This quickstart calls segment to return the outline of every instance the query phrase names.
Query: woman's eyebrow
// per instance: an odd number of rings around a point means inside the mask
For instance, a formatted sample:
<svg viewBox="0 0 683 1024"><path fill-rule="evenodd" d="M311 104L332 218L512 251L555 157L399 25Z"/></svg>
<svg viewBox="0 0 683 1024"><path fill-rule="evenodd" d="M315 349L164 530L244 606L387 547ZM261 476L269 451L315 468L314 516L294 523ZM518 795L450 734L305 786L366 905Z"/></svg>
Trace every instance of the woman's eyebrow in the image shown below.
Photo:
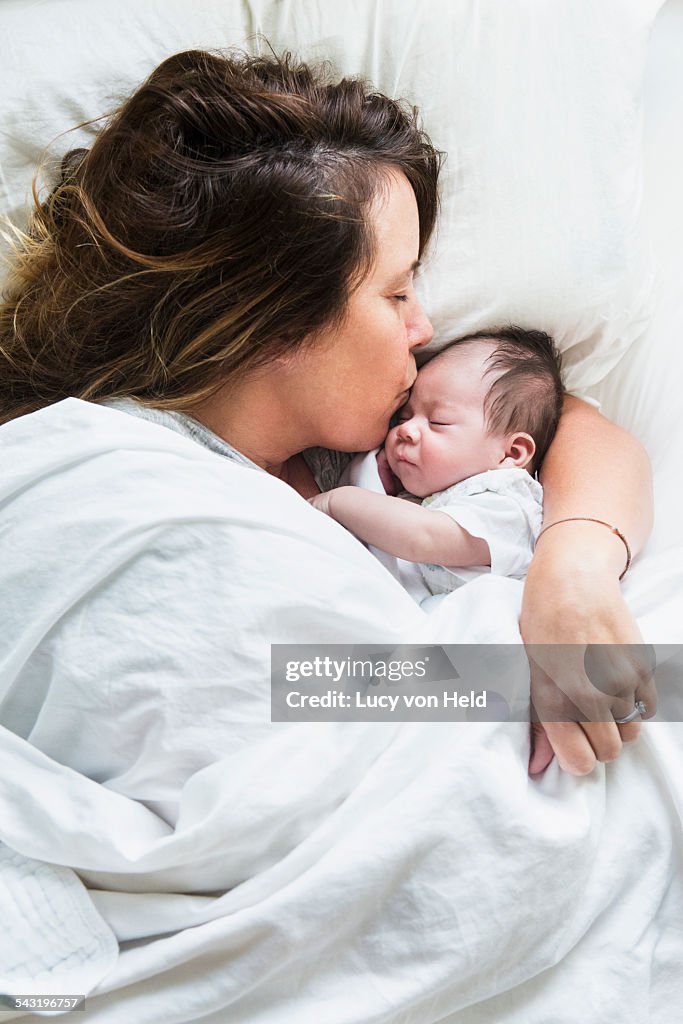
<svg viewBox="0 0 683 1024"><path fill-rule="evenodd" d="M416 260L404 271L400 272L393 277L389 283L390 287L397 287L409 278L413 276L420 267L421 265L421 260Z"/></svg>

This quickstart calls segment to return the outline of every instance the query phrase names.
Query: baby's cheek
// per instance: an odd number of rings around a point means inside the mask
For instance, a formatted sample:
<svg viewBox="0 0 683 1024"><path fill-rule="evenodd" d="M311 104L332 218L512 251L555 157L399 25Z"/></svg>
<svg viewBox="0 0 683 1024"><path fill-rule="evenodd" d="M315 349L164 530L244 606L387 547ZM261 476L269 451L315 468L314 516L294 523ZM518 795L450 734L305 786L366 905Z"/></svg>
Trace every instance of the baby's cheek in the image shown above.
<svg viewBox="0 0 683 1024"><path fill-rule="evenodd" d="M431 450L429 460L431 468L437 472L444 472L448 474L452 471L453 464L457 457L456 452L450 447L441 445Z"/></svg>

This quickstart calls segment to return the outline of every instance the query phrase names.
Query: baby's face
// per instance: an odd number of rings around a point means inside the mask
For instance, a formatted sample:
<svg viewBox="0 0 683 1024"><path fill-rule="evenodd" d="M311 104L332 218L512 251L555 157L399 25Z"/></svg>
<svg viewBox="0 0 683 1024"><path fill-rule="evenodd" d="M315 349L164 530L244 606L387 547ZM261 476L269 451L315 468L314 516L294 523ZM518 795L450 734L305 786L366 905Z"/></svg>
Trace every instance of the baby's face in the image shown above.
<svg viewBox="0 0 683 1024"><path fill-rule="evenodd" d="M483 341L450 350L427 363L419 372L408 401L398 412L398 424L386 435L385 448L388 464L406 490L420 498L444 489L472 475L499 467L505 456L505 438L487 433L484 412L484 399L493 378L484 376L486 369L485 363L496 347L494 343Z"/></svg>

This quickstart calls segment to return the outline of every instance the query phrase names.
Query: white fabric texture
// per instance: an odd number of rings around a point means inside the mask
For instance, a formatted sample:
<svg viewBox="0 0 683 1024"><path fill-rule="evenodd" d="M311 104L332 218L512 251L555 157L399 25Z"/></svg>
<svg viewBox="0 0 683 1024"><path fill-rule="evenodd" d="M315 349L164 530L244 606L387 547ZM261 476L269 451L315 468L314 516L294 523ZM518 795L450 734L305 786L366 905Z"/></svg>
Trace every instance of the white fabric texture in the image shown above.
<svg viewBox="0 0 683 1024"><path fill-rule="evenodd" d="M119 951L115 936L87 896L83 885L73 871L27 858L0 843L0 918L4 924L0 932L0 993L14 992L29 995L81 993L92 988L116 963Z"/></svg>
<svg viewBox="0 0 683 1024"><path fill-rule="evenodd" d="M646 329L651 301L652 270L642 222L641 83L648 31L661 0L574 0L570 3L515 0L449 0L335 3L306 0L165 0L118 0L114 12L108 0L4 0L0 14L0 115L0 210L23 224L32 175L47 145L56 160L70 148L91 143L97 125L55 138L77 124L105 115L167 55L192 46L266 48L260 33L278 49L289 48L306 59L329 60L338 72L368 76L379 89L418 105L427 130L445 154L439 231L419 286L436 331L430 352L467 333L510 321L551 332L564 354L568 388L580 391L602 379Z"/></svg>
<svg viewBox="0 0 683 1024"><path fill-rule="evenodd" d="M522 578L528 570L534 551L535 541L540 531L543 517L543 495L541 485L525 469L507 468L475 475L423 500L422 506L447 514L473 536L485 539L489 546L491 557L491 569L480 567L478 571L488 571L498 575ZM456 586L473 578L472 573L478 570L464 570L460 567L423 566L422 573L432 594L448 593Z"/></svg>
<svg viewBox="0 0 683 1024"><path fill-rule="evenodd" d="M526 777L526 724L270 724L267 680L270 641L516 642L521 583L489 575L444 598L427 617L354 538L274 478L224 459L171 430L126 414L71 399L0 428L1 482L0 587L13 598L0 606L0 677L3 681L0 743L0 840L22 856L74 868L89 887L81 912L98 911L122 944L115 965L99 959L100 979L91 978L86 1021L143 1023L203 1020L276 1024L298 1019L329 1023L463 1020L544 1021L552 1004L558 1023L610 1013L610 1021L666 1021L667 999L680 1003L680 973L667 973L680 947L683 843L671 825L680 808L681 755L676 726L657 725L617 762L580 781L551 767L539 783ZM658 568L636 566L630 595L639 614L656 607L658 625L671 633L680 624L678 595L661 596L683 574L683 550L679 545ZM576 965L591 962L591 985L574 985ZM512 990L505 1012L486 1016ZM3 924L11 932L23 924L12 914ZM615 1007L613 991L634 994ZM54 570L67 560L69 576Z"/></svg>
<svg viewBox="0 0 683 1024"><path fill-rule="evenodd" d="M3 899L0 959L26 941L27 927L60 989L89 993L85 1022L249 1024L572 1024L605 1020L619 1024L679 1024L681 1006L683 737L677 724L651 724L618 761L578 780L551 766L541 781L526 779L527 734L522 724L272 727L267 721L263 667L268 642L282 638L514 643L521 584L489 575L451 595L427 618L352 539L262 474L229 466L148 424L144 433L69 402L46 419L0 431L0 593L17 595L0 603L1 699L17 732L0 732L0 839L15 853L1 859L2 879L15 893L40 860L42 899L55 899L56 914L26 916L15 899ZM625 580L624 591L649 643L678 641L682 607L680 360L680 175L667 147L680 128L680 95L662 70L680 73L683 4L667 0L653 58L673 113L650 140L646 197L665 246L654 324L642 334L650 298L649 266L640 233L640 69L655 0L607 0L603 3L476 2L319 4L301 0L251 2L104 0L5 1L0 10L0 207L18 216L40 151L60 131L112 107L168 53L191 46L240 44L262 27L274 43L327 58L420 105L435 141L449 152L442 222L421 286L437 328L435 345L501 318L554 330L567 355L573 389L604 378L603 409L643 435L654 459L657 519L652 540ZM58 154L93 137L88 128L54 145ZM73 965L91 965L68 974L55 963L56 943ZM134 705L117 672L125 667L136 690ZM54 567L61 557L74 569L55 584ZM79 651L71 672L64 661L67 643ZM122 607L119 594L125 579L137 581ZM109 959L112 931L121 944L115 964Z"/></svg>

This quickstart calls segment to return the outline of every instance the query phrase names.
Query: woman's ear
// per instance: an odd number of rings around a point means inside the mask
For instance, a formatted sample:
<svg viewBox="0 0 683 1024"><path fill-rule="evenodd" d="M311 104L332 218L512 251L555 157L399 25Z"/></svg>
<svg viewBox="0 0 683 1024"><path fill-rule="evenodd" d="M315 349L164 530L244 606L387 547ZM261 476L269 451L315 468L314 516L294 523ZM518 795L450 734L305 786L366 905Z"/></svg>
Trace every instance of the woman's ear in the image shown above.
<svg viewBox="0 0 683 1024"><path fill-rule="evenodd" d="M532 437L528 433L519 432L510 435L506 438L504 458L501 461L501 467L518 468L524 469L528 467L532 461L536 450L536 446Z"/></svg>

